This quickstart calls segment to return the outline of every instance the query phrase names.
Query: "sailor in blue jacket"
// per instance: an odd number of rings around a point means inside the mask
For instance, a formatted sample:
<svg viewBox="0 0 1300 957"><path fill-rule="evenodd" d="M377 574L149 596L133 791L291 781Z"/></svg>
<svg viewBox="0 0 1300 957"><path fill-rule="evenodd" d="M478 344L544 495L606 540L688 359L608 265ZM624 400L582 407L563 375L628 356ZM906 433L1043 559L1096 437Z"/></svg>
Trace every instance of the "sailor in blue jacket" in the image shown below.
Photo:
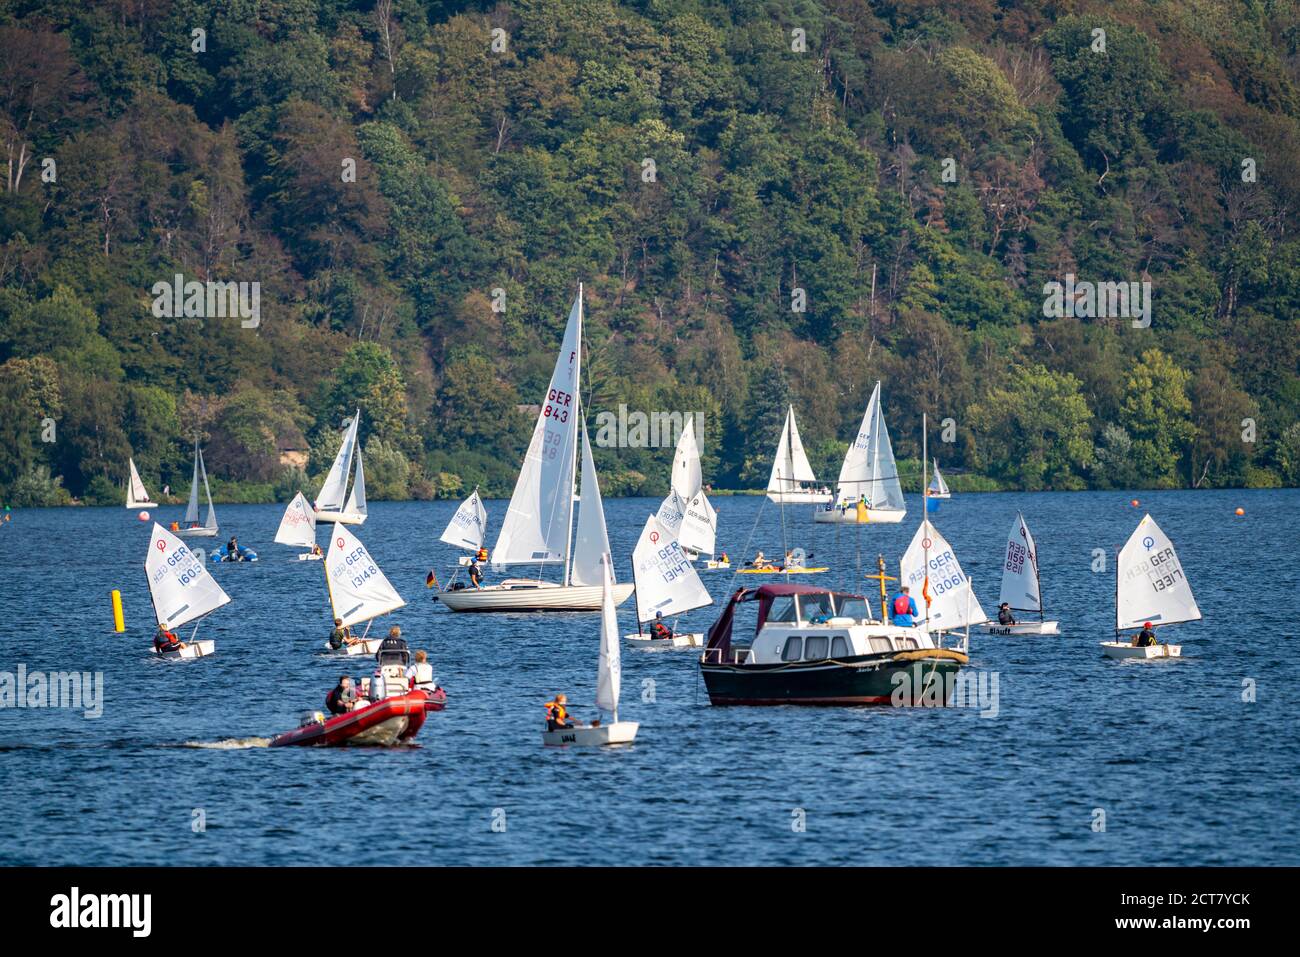
<svg viewBox="0 0 1300 957"><path fill-rule="evenodd" d="M897 626L914 626L916 617L919 613L915 600L910 597L908 587L904 586L891 602L892 623Z"/></svg>

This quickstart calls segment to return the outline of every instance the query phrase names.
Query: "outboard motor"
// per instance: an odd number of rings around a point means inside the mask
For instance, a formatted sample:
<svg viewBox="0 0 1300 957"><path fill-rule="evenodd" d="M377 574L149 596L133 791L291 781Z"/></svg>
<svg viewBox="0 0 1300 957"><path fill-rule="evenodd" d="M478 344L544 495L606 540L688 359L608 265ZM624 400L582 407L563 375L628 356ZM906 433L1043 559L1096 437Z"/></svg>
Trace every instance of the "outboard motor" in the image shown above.
<svg viewBox="0 0 1300 957"><path fill-rule="evenodd" d="M410 660L409 648L405 639L389 637L382 641L376 654L377 667L370 684L370 701L377 701L390 697L407 693L410 685L405 673Z"/></svg>

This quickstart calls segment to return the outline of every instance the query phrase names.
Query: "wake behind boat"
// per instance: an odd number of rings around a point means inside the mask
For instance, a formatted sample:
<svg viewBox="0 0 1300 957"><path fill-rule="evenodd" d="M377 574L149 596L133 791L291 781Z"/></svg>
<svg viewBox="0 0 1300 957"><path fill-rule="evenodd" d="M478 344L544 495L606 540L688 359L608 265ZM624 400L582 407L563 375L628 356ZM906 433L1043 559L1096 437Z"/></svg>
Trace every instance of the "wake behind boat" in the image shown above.
<svg viewBox="0 0 1300 957"><path fill-rule="evenodd" d="M1146 514L1119 553L1116 565L1116 640L1101 643L1103 654L1114 659L1140 660L1181 657L1181 645L1157 643L1154 628L1173 624L1201 620L1201 614L1172 543L1150 515ZM1141 628L1141 632L1135 640L1128 642L1119 639L1123 631Z"/></svg>

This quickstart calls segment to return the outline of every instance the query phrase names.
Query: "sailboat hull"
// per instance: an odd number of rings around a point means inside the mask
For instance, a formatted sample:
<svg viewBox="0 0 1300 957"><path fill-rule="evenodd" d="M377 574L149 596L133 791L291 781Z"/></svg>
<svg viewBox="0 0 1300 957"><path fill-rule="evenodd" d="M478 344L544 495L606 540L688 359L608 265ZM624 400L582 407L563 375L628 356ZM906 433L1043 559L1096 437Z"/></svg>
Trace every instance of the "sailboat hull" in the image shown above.
<svg viewBox="0 0 1300 957"><path fill-rule="evenodd" d="M818 523L847 524L859 524L856 509L851 508L835 508L827 510L819 510L814 513L814 521ZM897 524L902 522L906 514L906 510L892 510L867 508L866 513L866 522L861 524Z"/></svg>
<svg viewBox="0 0 1300 957"><path fill-rule="evenodd" d="M442 591L437 596L451 611L470 612L596 611L601 609L602 586L565 586L543 581L512 580L498 585ZM617 584L612 588L615 605L620 605L632 595L635 586L631 584Z"/></svg>
<svg viewBox="0 0 1300 957"><path fill-rule="evenodd" d="M215 653L215 640L198 640L187 642L185 648L173 651L157 653L160 658L171 660L190 659L209 656Z"/></svg>
<svg viewBox="0 0 1300 957"><path fill-rule="evenodd" d="M986 622L982 626L986 633L993 635L1005 636L1026 635L1059 635L1059 621L1032 621L1030 622L1020 622L1013 625L1002 625L995 622Z"/></svg>
<svg viewBox="0 0 1300 957"><path fill-rule="evenodd" d="M315 513L317 522L331 522L349 525L363 525L369 515L363 513L354 513L323 511L319 511Z"/></svg>
<svg viewBox="0 0 1300 957"><path fill-rule="evenodd" d="M827 504L832 500L833 492L827 491L805 491L767 492L767 499L773 503L780 505Z"/></svg>
<svg viewBox="0 0 1300 957"><path fill-rule="evenodd" d="M571 746L604 746L632 743L640 726L638 722L615 722L594 727L578 727L553 731L544 731L542 735L543 745L560 747Z"/></svg>
<svg viewBox="0 0 1300 957"><path fill-rule="evenodd" d="M624 640L632 645L644 648L672 648L703 647L705 643L705 633L674 634L671 638L661 639L654 638L648 633L631 633L624 636Z"/></svg>
<svg viewBox="0 0 1300 957"><path fill-rule="evenodd" d="M158 508L158 503L150 501L138 502L128 501L125 506L127 509Z"/></svg>
<svg viewBox="0 0 1300 957"><path fill-rule="evenodd" d="M211 528L202 527L198 528L184 528L172 531L174 534L181 538L191 538L214 537L218 534L219 528Z"/></svg>
<svg viewBox="0 0 1300 957"><path fill-rule="evenodd" d="M1101 642L1101 648L1107 657L1118 660L1142 660L1166 658L1181 658L1181 645L1159 644L1153 646L1135 647L1126 642Z"/></svg>

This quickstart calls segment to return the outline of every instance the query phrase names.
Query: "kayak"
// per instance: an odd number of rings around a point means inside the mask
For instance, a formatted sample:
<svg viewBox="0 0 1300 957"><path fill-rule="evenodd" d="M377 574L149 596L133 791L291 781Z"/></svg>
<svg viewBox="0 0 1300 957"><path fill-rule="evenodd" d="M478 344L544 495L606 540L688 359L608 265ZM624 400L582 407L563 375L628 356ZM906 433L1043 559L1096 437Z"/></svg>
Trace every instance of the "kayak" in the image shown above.
<svg viewBox="0 0 1300 957"><path fill-rule="evenodd" d="M755 568L747 568L739 570L736 574L780 574L784 575L801 574L813 574L827 572L829 567L791 567L787 568L775 566L766 566Z"/></svg>
<svg viewBox="0 0 1300 957"><path fill-rule="evenodd" d="M422 691L412 691L405 694L388 697L347 713L326 718L322 712L307 712L300 727L276 736L269 747L290 746L336 746L355 745L388 746L413 739L423 725L427 711L440 709L445 704L445 693L435 707L430 695ZM433 697L441 693L441 688Z"/></svg>

